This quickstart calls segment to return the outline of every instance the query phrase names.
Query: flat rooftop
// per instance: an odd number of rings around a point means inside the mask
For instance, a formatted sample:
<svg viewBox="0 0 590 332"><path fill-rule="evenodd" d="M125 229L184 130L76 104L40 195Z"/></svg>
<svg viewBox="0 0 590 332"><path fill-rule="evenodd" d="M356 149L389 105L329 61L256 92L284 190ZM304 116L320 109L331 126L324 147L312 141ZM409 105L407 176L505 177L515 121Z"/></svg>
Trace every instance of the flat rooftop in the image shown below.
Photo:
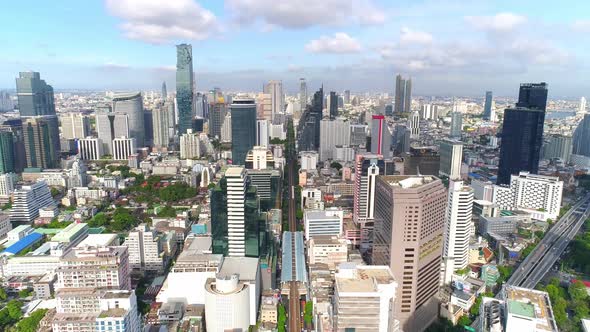
<svg viewBox="0 0 590 332"><path fill-rule="evenodd" d="M509 314L528 318L533 320L536 326L537 331L557 331L557 328L551 307L549 296L546 292L524 288L509 286L505 286L504 291L506 299L508 312Z"/></svg>
<svg viewBox="0 0 590 332"><path fill-rule="evenodd" d="M228 167L224 174L226 175L224 176L237 177L241 176L244 171L244 168L242 167Z"/></svg>
<svg viewBox="0 0 590 332"><path fill-rule="evenodd" d="M373 292L377 291L377 284L389 284L395 281L388 267L380 266L357 266L356 269L352 271L340 270L344 272L336 275L335 279L339 292L356 292L360 293L367 292Z"/></svg>
<svg viewBox="0 0 590 332"><path fill-rule="evenodd" d="M392 176L384 176L381 178L390 185L394 187L399 187L403 189L407 189L420 187L420 186L428 184L438 180L436 177L427 175L422 176L418 175L410 175L406 176L400 175L394 175Z"/></svg>
<svg viewBox="0 0 590 332"><path fill-rule="evenodd" d="M324 211L306 211L305 214L305 218L307 219L322 220L340 220L340 217L336 215L330 215L328 214Z"/></svg>
<svg viewBox="0 0 590 332"><path fill-rule="evenodd" d="M225 257L221 268L218 274L219 277L228 277L234 274L239 274L239 281L250 281L255 280L259 269L259 259L254 257Z"/></svg>
<svg viewBox="0 0 590 332"><path fill-rule="evenodd" d="M117 240L118 236L117 234L107 233L103 234L90 234L81 242L76 246L78 247L91 246L105 246L109 245L113 243Z"/></svg>

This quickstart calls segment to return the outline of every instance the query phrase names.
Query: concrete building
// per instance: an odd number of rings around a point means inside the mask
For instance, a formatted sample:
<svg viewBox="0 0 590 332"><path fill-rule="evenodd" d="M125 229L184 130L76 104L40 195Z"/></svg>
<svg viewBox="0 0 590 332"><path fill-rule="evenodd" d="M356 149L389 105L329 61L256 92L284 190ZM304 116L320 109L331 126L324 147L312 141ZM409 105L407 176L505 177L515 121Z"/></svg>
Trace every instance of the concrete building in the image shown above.
<svg viewBox="0 0 590 332"><path fill-rule="evenodd" d="M444 140L440 142L439 148L440 160L440 164L439 175L447 177L452 180L457 180L461 179L461 170L463 150L463 145L461 142L452 140Z"/></svg>
<svg viewBox="0 0 590 332"><path fill-rule="evenodd" d="M199 158L201 155L201 144L198 133L193 133L193 129L188 129L187 132L180 137L180 159L188 159Z"/></svg>
<svg viewBox="0 0 590 332"><path fill-rule="evenodd" d="M468 185L464 185L462 181L454 181L450 180L447 207L445 215L444 241L443 252L444 275L442 281L445 285L450 283L453 272L457 270L466 268L469 261L469 247L470 239L473 235L472 209L474 196L473 191Z"/></svg>
<svg viewBox="0 0 590 332"><path fill-rule="evenodd" d="M546 143L543 148L543 159L553 159L557 158L566 163L570 162L573 149L573 144L571 136L561 135L549 135Z"/></svg>
<svg viewBox="0 0 590 332"><path fill-rule="evenodd" d="M41 116L28 117L24 118L22 123L26 158L26 166L30 168L55 168L59 167L59 158L60 146L58 122L57 116L53 115L45 115Z"/></svg>
<svg viewBox="0 0 590 332"><path fill-rule="evenodd" d="M451 119L450 134L449 134L451 138L454 138L461 139L463 127L462 120L462 113L457 111L455 111L451 113Z"/></svg>
<svg viewBox="0 0 590 332"><path fill-rule="evenodd" d="M231 112L227 112L227 113L224 118L220 131L220 136L221 142L232 142L232 121Z"/></svg>
<svg viewBox="0 0 590 332"><path fill-rule="evenodd" d="M265 119L270 120L274 120L276 114L283 113L285 105L283 90L282 81L274 80L270 80L264 87L264 93L270 95L271 109L271 117Z"/></svg>
<svg viewBox="0 0 590 332"><path fill-rule="evenodd" d="M247 187L247 175L245 169L242 167L231 167L226 170L225 175L227 182L227 196L228 206L227 210L228 228L228 252L229 256L245 256L246 243L245 242L245 208L246 201L245 199Z"/></svg>
<svg viewBox="0 0 590 332"><path fill-rule="evenodd" d="M104 154L103 148L103 144L99 138L88 137L82 138L78 140L78 152L80 159L85 160L96 160L101 159Z"/></svg>
<svg viewBox="0 0 590 332"><path fill-rule="evenodd" d="M8 202L11 196L15 189L16 175L17 174L12 173L9 173L5 174L0 174L0 201L3 202Z"/></svg>
<svg viewBox="0 0 590 332"><path fill-rule="evenodd" d="M272 169L275 165L274 157L271 151L265 146L254 146L248 153L246 156L245 165L247 169L257 170L261 170Z"/></svg>
<svg viewBox="0 0 590 332"><path fill-rule="evenodd" d="M342 118L338 118L331 120L325 119L320 121L320 141L319 139L320 146L319 153L320 161L324 161L334 159L334 150L337 145L348 145L350 140L350 133L349 122Z"/></svg>
<svg viewBox="0 0 590 332"><path fill-rule="evenodd" d="M304 152L300 152L301 166L300 170L313 171L311 170L316 170L317 166L318 158L318 153L314 151L302 151Z"/></svg>
<svg viewBox="0 0 590 332"><path fill-rule="evenodd" d="M129 233L124 243L128 247L129 255L129 265L131 269L143 272L164 272L164 255L162 243L162 240L155 230L144 224L141 224Z"/></svg>
<svg viewBox="0 0 590 332"><path fill-rule="evenodd" d="M159 148L167 148L169 144L170 140L170 133L169 129L171 126L169 122L169 112L168 108L166 104L162 104L161 106L157 107L152 111L153 133L153 141L154 147Z"/></svg>
<svg viewBox="0 0 590 332"><path fill-rule="evenodd" d="M563 189L563 182L557 177L538 175L525 172L521 172L517 175L511 175L510 187L498 185L494 186L494 192L492 201L502 209L509 210L514 210L519 209L531 213L534 219L542 220L551 219L555 220L558 216L560 212Z"/></svg>
<svg viewBox="0 0 590 332"><path fill-rule="evenodd" d="M113 160L128 160L130 156L136 153L136 143L135 138L119 137L112 140L112 146Z"/></svg>
<svg viewBox="0 0 590 332"><path fill-rule="evenodd" d="M391 133L389 129L388 125L383 115L372 115L371 126L371 152L375 154L382 155L388 158L391 154Z"/></svg>
<svg viewBox="0 0 590 332"><path fill-rule="evenodd" d="M399 322L393 314L393 308L396 301L396 293L398 284L388 266L365 266L359 265L340 269L335 276L334 293L334 330L339 332L352 331L366 331L391 332L400 331Z"/></svg>
<svg viewBox="0 0 590 332"><path fill-rule="evenodd" d="M430 120L437 120L439 115L438 110L438 105L429 104L425 104L421 106L420 115L421 119Z"/></svg>
<svg viewBox="0 0 590 332"><path fill-rule="evenodd" d="M30 223L39 216L39 209L51 206L56 206L48 186L44 181L42 181L29 185L25 185L13 192L13 206L10 212L11 222L28 224Z"/></svg>
<svg viewBox="0 0 590 332"><path fill-rule="evenodd" d="M266 119L258 119L256 123L256 145L258 146L262 146L267 147L269 144L270 130L269 132L270 121Z"/></svg>
<svg viewBox="0 0 590 332"><path fill-rule="evenodd" d="M84 115L80 114L73 113L69 113L64 115L60 115L59 118L61 125L61 129L62 137L68 139L80 139L89 136L90 132L90 123L88 117Z"/></svg>
<svg viewBox="0 0 590 332"><path fill-rule="evenodd" d="M341 236L343 232L343 210L325 210L321 211L317 210L309 210L304 212L305 238L309 240L313 237L318 235L337 236Z"/></svg>
<svg viewBox="0 0 590 332"><path fill-rule="evenodd" d="M117 94L113 97L112 104L113 105L112 109L115 114L119 114L126 115L128 120L129 135L126 137L131 137L135 139L135 143L137 147L144 147L145 145L144 111L143 106L142 96L140 92L134 93L125 93Z"/></svg>
<svg viewBox="0 0 590 332"><path fill-rule="evenodd" d="M394 316L401 321L402 330L419 331L424 329L436 319L438 307L436 296L439 286L446 201L446 190L441 180L432 176L382 176L377 178L375 206L375 235L372 254L372 265L389 265L395 278L401 285L397 293Z"/></svg>
<svg viewBox="0 0 590 332"><path fill-rule="evenodd" d="M409 120L408 121L408 127L410 131L410 138L413 139L419 139L420 135L420 116L418 111L414 111L410 116Z"/></svg>
<svg viewBox="0 0 590 332"><path fill-rule="evenodd" d="M348 256L348 241L342 237L330 235L317 235L312 237L308 241L308 250L309 264L327 264L332 269L334 269L341 263L347 262Z"/></svg>
<svg viewBox="0 0 590 332"><path fill-rule="evenodd" d="M98 136L103 145L103 150L106 154L113 155L112 144L114 138L121 137L130 137L129 118L127 114L116 114L111 111L111 106L97 108L96 115L96 128Z"/></svg>
<svg viewBox="0 0 590 332"><path fill-rule="evenodd" d="M9 214L4 213L0 213L0 240L7 236L7 235L12 229L12 225L10 221L10 217Z"/></svg>

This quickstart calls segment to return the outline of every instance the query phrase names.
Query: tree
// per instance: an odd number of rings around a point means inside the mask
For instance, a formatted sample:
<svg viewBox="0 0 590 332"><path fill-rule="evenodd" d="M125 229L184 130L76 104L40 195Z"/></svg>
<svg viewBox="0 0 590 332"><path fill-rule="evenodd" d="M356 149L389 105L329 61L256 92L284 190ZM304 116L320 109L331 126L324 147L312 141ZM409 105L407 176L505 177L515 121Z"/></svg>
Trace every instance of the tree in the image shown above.
<svg viewBox="0 0 590 332"><path fill-rule="evenodd" d="M107 225L109 221L109 218L105 213L101 212L97 214L88 222L88 227L102 227Z"/></svg>
<svg viewBox="0 0 590 332"><path fill-rule="evenodd" d="M47 311L47 309L41 309L34 311L30 316L21 320L17 325L17 332L36 332L40 321L42 320L45 315Z"/></svg>
<svg viewBox="0 0 590 332"><path fill-rule="evenodd" d="M171 218L176 217L176 211L173 207L169 206L166 206L161 209L160 210L157 215L159 217L167 217Z"/></svg>
<svg viewBox="0 0 590 332"><path fill-rule="evenodd" d="M8 309L8 314L10 318L14 321L17 321L21 319L23 315L21 308L23 304L20 301L16 300L10 300L6 306L7 311Z"/></svg>
<svg viewBox="0 0 590 332"><path fill-rule="evenodd" d="M307 325L311 325L311 324L313 320L313 303L309 301L305 303L304 312L304 321Z"/></svg>
<svg viewBox="0 0 590 332"><path fill-rule="evenodd" d="M457 325L464 326L470 326L472 322L468 315L462 315L457 322Z"/></svg>
<svg viewBox="0 0 590 332"><path fill-rule="evenodd" d="M331 168L334 168L338 170L339 171L341 170L342 166L340 163L336 162L332 162L330 165Z"/></svg>
<svg viewBox="0 0 590 332"><path fill-rule="evenodd" d="M18 294L20 298L26 298L32 295L33 291L28 289L24 289L20 291L19 290Z"/></svg>
<svg viewBox="0 0 590 332"><path fill-rule="evenodd" d="M57 188L53 187L51 187L51 191L50 189L52 197L54 197L60 194L60 192Z"/></svg>
<svg viewBox="0 0 590 332"><path fill-rule="evenodd" d="M588 296L586 289L586 287L583 282L579 281L575 281L575 282L570 284L568 288L568 293L570 297L573 301L584 301Z"/></svg>
<svg viewBox="0 0 590 332"><path fill-rule="evenodd" d="M3 301L7 300L8 296L4 288L0 288L0 300Z"/></svg>

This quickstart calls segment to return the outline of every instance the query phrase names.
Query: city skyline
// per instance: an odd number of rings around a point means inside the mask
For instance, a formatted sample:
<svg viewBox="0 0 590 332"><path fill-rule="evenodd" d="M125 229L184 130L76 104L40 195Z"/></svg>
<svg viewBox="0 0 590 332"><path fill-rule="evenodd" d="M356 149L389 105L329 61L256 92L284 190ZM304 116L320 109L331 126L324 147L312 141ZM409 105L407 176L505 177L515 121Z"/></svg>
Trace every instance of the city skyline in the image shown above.
<svg viewBox="0 0 590 332"><path fill-rule="evenodd" d="M108 0L85 4L67 0L54 5L18 3L6 3L3 20L12 32L3 38L4 45L10 45L0 57L0 89L12 89L18 72L29 70L41 71L56 90L73 89L158 89L165 80L170 90L174 89L175 63L174 45L185 42L193 44L197 91L205 91L220 85L227 91L256 90L269 79L282 80L287 93L297 92L299 77L305 77L311 90L324 83L327 91L351 90L356 92L377 91L393 93L396 73L412 77L416 95L481 95L488 89L498 96L513 96L514 86L521 82L546 81L552 86L552 96L580 97L590 88L583 78L589 70L583 63L586 51L581 47L590 25L581 13L587 11L589 4L581 4L574 10L549 3L530 5L530 0L511 5L506 1L465 4L454 1L391 4L384 1L352 1L344 5L338 1L283 3L231 0L225 2L182 0L163 3L158 1Z"/></svg>

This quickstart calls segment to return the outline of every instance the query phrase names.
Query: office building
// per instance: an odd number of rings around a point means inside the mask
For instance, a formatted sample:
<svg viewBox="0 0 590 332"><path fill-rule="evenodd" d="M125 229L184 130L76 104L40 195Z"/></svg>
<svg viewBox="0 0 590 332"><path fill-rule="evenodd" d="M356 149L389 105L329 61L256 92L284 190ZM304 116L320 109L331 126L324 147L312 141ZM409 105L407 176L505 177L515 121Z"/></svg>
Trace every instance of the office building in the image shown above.
<svg viewBox="0 0 590 332"><path fill-rule="evenodd" d="M300 107L302 112L306 109L307 103L307 86L305 78L300 78L299 81L300 85L299 92L299 97Z"/></svg>
<svg viewBox="0 0 590 332"><path fill-rule="evenodd" d="M261 119L265 119L272 122L272 97L270 93L259 93L256 98L257 110L257 117Z"/></svg>
<svg viewBox="0 0 590 332"><path fill-rule="evenodd" d="M52 116L56 115L55 109L53 88L40 78L40 74L37 72L20 72L18 78L16 78L16 83L18 102L20 117Z"/></svg>
<svg viewBox="0 0 590 332"><path fill-rule="evenodd" d="M78 140L78 154L81 160L96 160L101 159L104 154L103 145L100 139L91 137L87 137Z"/></svg>
<svg viewBox="0 0 590 332"><path fill-rule="evenodd" d="M62 137L68 139L79 139L87 137L90 135L90 123L88 117L82 114L68 113L69 114L59 116L61 127Z"/></svg>
<svg viewBox="0 0 590 332"><path fill-rule="evenodd" d="M556 134L547 136L547 141L543 149L543 159L559 159L565 163L569 163L571 159L573 144L571 136Z"/></svg>
<svg viewBox="0 0 590 332"><path fill-rule="evenodd" d="M421 108L420 115L421 119L428 120L437 120L439 115L438 111L438 107L437 105L429 104L425 104L421 106Z"/></svg>
<svg viewBox="0 0 590 332"><path fill-rule="evenodd" d="M310 265L317 264L327 264L332 271L341 263L344 263L348 261L348 247L349 241L342 237L331 235L316 235L307 240L309 263Z"/></svg>
<svg viewBox="0 0 590 332"><path fill-rule="evenodd" d="M462 135L463 127L463 115L461 112L455 111L451 113L451 122L449 136L452 138L457 139L461 139Z"/></svg>
<svg viewBox="0 0 590 332"><path fill-rule="evenodd" d="M419 139L420 135L420 117L419 112L415 111L410 115L410 117L408 121L408 128L410 132L410 138L415 140Z"/></svg>
<svg viewBox="0 0 590 332"><path fill-rule="evenodd" d="M254 187L250 186L246 171L243 167L230 167L225 172L224 176L210 192L211 218L213 245L213 253L228 256L238 256L259 257L264 253L266 242L264 220L259 219L259 200Z"/></svg>
<svg viewBox="0 0 590 332"><path fill-rule="evenodd" d="M232 142L232 123L231 112L228 112L225 117L221 128L221 134L220 138L221 142L226 142L224 143Z"/></svg>
<svg viewBox="0 0 590 332"><path fill-rule="evenodd" d="M456 180L461 178L461 170L463 150L463 145L460 141L448 140L442 140L439 145L440 163L439 175L446 177L452 180Z"/></svg>
<svg viewBox="0 0 590 332"><path fill-rule="evenodd" d="M256 145L259 146L263 146L267 147L269 144L269 120L263 119L258 119L256 123Z"/></svg>
<svg viewBox="0 0 590 332"><path fill-rule="evenodd" d="M371 152L375 154L381 155L387 158L391 155L391 134L388 126L384 116L382 115L372 115L371 128Z"/></svg>
<svg viewBox="0 0 590 332"><path fill-rule="evenodd" d="M13 140L14 162L15 172L22 172L26 166L26 156L22 118L18 119L10 119L5 121L0 128L0 131L11 131Z"/></svg>
<svg viewBox="0 0 590 332"><path fill-rule="evenodd" d="M137 147L145 147L145 135L146 135L144 114L142 97L140 92L136 93L127 93L117 94L114 96L112 101L113 105L112 109L115 114L121 114L127 116L129 135L128 137L134 137Z"/></svg>
<svg viewBox="0 0 590 332"><path fill-rule="evenodd" d="M2 202L6 203L10 200L10 196L11 196L15 189L15 182L17 181L16 174L14 173L3 173L5 174L0 174L0 202Z"/></svg>
<svg viewBox="0 0 590 332"><path fill-rule="evenodd" d="M167 89L166 82L164 81L162 82L161 93L161 98L164 103L167 99Z"/></svg>
<svg viewBox="0 0 590 332"><path fill-rule="evenodd" d="M538 173L538 167L543 140L543 131L547 99L547 83L531 83L520 85L519 97L516 107L506 109L504 113L503 126L501 135L502 141L500 148L500 158L498 172L497 184L509 184L511 175L517 174L522 171L530 172L534 174Z"/></svg>
<svg viewBox="0 0 590 332"><path fill-rule="evenodd" d="M365 331L388 332L400 331L399 322L394 315L392 309L399 299L396 295L398 284L388 266L368 266L359 265L341 268L335 276L334 291L334 303L335 331L341 332L350 331Z"/></svg>
<svg viewBox="0 0 590 332"><path fill-rule="evenodd" d="M324 161L334 159L334 150L337 145L348 145L350 140L350 132L349 123L346 119L340 118L331 120L325 119L320 122L320 142L319 156L321 161Z"/></svg>
<svg viewBox="0 0 590 332"><path fill-rule="evenodd" d="M284 112L285 103L284 98L282 81L270 80L264 87L264 93L270 95L271 101L271 119L267 118L265 119L273 121L276 115Z"/></svg>
<svg viewBox="0 0 590 332"><path fill-rule="evenodd" d="M129 265L130 269L137 270L144 272L164 272L164 255L162 243L162 240L156 231L145 224L141 224L131 231L125 240L124 245L128 246L129 258Z"/></svg>
<svg viewBox="0 0 590 332"><path fill-rule="evenodd" d="M331 119L335 119L338 115L338 96L335 92L331 91L328 96L327 105L327 109L329 118Z"/></svg>
<svg viewBox="0 0 590 332"><path fill-rule="evenodd" d="M541 220L551 219L555 220L558 217L561 206L563 187L563 181L560 181L558 177L537 175L526 172L521 172L517 175L512 175L509 186L502 186L498 185L494 186L493 203L497 204L501 209L508 210L513 210L520 209L531 213L533 218Z"/></svg>
<svg viewBox="0 0 590 332"><path fill-rule="evenodd" d="M256 145L256 105L254 100L250 98L234 98L230 107L232 120L231 129L232 151L232 164L237 165L244 165L247 153Z"/></svg>
<svg viewBox="0 0 590 332"><path fill-rule="evenodd" d="M308 210L304 212L305 238L309 239L317 235L341 236L343 232L343 210Z"/></svg>
<svg viewBox="0 0 590 332"><path fill-rule="evenodd" d="M170 134L169 129L171 126L169 122L168 107L164 104L156 108L152 111L153 133L153 146L159 149L167 148L169 144L170 140Z"/></svg>
<svg viewBox="0 0 590 332"><path fill-rule="evenodd" d="M395 96L394 105L394 112L398 113L402 112L409 113L411 109L411 93L412 85L411 78L407 79L403 79L401 75L398 74L396 77Z"/></svg>
<svg viewBox="0 0 590 332"><path fill-rule="evenodd" d="M118 114L111 112L112 108L108 106L97 109L96 114L96 128L98 136L103 145L103 150L106 154L113 155L112 146L113 140L118 137L130 137L129 122L129 116L126 114Z"/></svg>
<svg viewBox="0 0 590 332"><path fill-rule="evenodd" d="M40 116L23 118L23 124L24 142L26 157L26 166L30 168L55 168L59 167L59 156L60 148L59 133L57 117L54 115Z"/></svg>
<svg viewBox="0 0 590 332"><path fill-rule="evenodd" d="M351 124L350 127L351 131L350 136L350 144L348 145L355 147L366 147L367 141L367 125L353 124ZM371 142L372 144L372 139Z"/></svg>
<svg viewBox="0 0 590 332"><path fill-rule="evenodd" d="M12 223L28 224L30 223L39 216L39 209L47 207L52 207L56 206L48 186L46 182L42 181L29 185L25 185L13 192L13 206L10 212Z"/></svg>
<svg viewBox="0 0 590 332"><path fill-rule="evenodd" d="M493 109L492 110L493 104L493 95L492 91L486 91L485 98L484 106L483 119L489 121L494 121L495 117L495 115Z"/></svg>
<svg viewBox="0 0 590 332"><path fill-rule="evenodd" d="M372 256L372 265L389 265L394 277L401 285L397 293L393 316L400 320L403 331L420 331L425 329L436 319L438 312L438 304L436 298L439 288L441 255L443 247L443 234L447 193L441 180L432 176L379 176L376 182L375 215L375 233Z"/></svg>
<svg viewBox="0 0 590 332"><path fill-rule="evenodd" d="M584 114L584 116L574 131L573 138L573 154L590 157L590 144L587 143L590 142L590 114Z"/></svg>
<svg viewBox="0 0 590 332"><path fill-rule="evenodd" d="M198 133L193 133L192 129L188 129L186 133L182 134L180 138L180 159L191 159L200 158L201 154L201 144Z"/></svg>
<svg viewBox="0 0 590 332"><path fill-rule="evenodd" d="M16 171L15 162L15 147L14 143L13 134L11 130L7 128L0 128L0 174L10 173Z"/></svg>
<svg viewBox="0 0 590 332"><path fill-rule="evenodd" d="M299 121L297 129L298 149L301 151L318 151L320 144L320 123L322 119L323 103L323 87L314 93L311 105L305 109Z"/></svg>
<svg viewBox="0 0 590 332"><path fill-rule="evenodd" d="M178 125L178 131L179 135L185 134L187 130L191 128L193 115L193 101L194 87L192 45L188 44L181 44L177 46L176 86L176 97Z"/></svg>
<svg viewBox="0 0 590 332"><path fill-rule="evenodd" d="M249 181L251 187L256 188L256 192L260 202L260 211L267 211L276 207L277 199L279 192L281 180L281 175L280 170L270 169L247 169L247 174Z"/></svg>
<svg viewBox="0 0 590 332"><path fill-rule="evenodd" d="M221 138L221 129L226 116L227 111L226 110L226 106L222 97L221 100L215 100L212 105L212 109L210 114L209 127L209 135L212 137L216 137Z"/></svg>
<svg viewBox="0 0 590 332"><path fill-rule="evenodd" d="M406 125L396 125L394 129L393 139L392 140L394 147L395 154L398 155L409 152L410 150L410 145L411 133Z"/></svg>
<svg viewBox="0 0 590 332"><path fill-rule="evenodd" d="M272 153L267 147L261 146L254 146L252 150L249 151L245 162L245 166L247 169L260 170L273 169L275 161L274 162L274 157Z"/></svg>
<svg viewBox="0 0 590 332"><path fill-rule="evenodd" d="M112 140L113 160L128 160L130 156L136 153L136 145L135 138L119 137Z"/></svg>
<svg viewBox="0 0 590 332"><path fill-rule="evenodd" d="M473 189L461 181L455 181L451 180L449 184L449 188L446 213L445 214L444 242L443 251L444 276L442 282L446 285L450 284L452 275L454 271L467 268L469 261L469 243L470 239L473 235L472 209L474 196Z"/></svg>

